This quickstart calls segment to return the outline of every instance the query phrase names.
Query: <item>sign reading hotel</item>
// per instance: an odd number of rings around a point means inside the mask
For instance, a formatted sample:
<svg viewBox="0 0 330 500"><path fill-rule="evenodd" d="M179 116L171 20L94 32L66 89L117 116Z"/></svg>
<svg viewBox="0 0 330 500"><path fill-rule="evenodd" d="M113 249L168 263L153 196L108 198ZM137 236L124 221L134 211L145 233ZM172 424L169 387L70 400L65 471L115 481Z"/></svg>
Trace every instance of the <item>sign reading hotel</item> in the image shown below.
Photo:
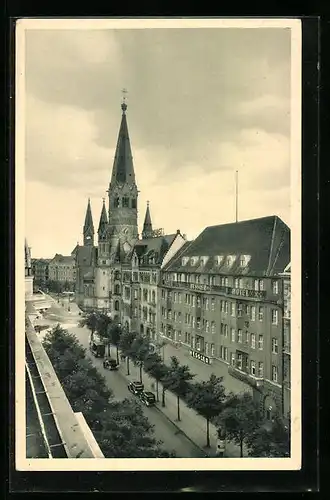
<svg viewBox="0 0 330 500"><path fill-rule="evenodd" d="M190 355L194 358L199 360L205 363L206 364L210 364L212 363L212 359L196 351L190 350Z"/></svg>
<svg viewBox="0 0 330 500"><path fill-rule="evenodd" d="M241 297L261 299L265 297L265 291L260 291L249 289L235 288L227 287L223 287L223 293L234 296ZM210 285L206 284L201 284L189 283L189 289L193 291L200 292L210 292L214 290L217 291L219 287L214 287ZM172 286L184 288L188 285L184 282L176 282L172 282Z"/></svg>

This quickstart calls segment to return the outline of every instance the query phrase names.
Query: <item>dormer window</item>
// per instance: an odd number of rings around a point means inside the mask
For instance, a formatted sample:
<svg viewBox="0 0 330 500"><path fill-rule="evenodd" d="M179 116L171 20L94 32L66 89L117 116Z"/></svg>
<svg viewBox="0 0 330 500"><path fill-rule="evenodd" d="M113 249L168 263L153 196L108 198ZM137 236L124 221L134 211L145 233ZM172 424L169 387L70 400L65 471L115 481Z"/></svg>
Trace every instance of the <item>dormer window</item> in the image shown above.
<svg viewBox="0 0 330 500"><path fill-rule="evenodd" d="M216 265L221 265L223 261L223 256L221 255L217 255L219 256L215 256L215 261Z"/></svg>
<svg viewBox="0 0 330 500"><path fill-rule="evenodd" d="M198 257L191 257L191 265L194 266L196 265L198 261Z"/></svg>
<svg viewBox="0 0 330 500"><path fill-rule="evenodd" d="M189 261L189 257L183 257L182 260L182 266L186 266L187 265Z"/></svg>
<svg viewBox="0 0 330 500"><path fill-rule="evenodd" d="M226 258L226 265L227 267L231 267L233 264L236 258L236 256L234 255L228 255Z"/></svg>
<svg viewBox="0 0 330 500"><path fill-rule="evenodd" d="M201 258L201 262L202 266L206 266L205 265L207 262L209 257L207 256L202 256Z"/></svg>
<svg viewBox="0 0 330 500"><path fill-rule="evenodd" d="M240 258L240 267L246 267L251 258L251 256L247 255L241 255Z"/></svg>

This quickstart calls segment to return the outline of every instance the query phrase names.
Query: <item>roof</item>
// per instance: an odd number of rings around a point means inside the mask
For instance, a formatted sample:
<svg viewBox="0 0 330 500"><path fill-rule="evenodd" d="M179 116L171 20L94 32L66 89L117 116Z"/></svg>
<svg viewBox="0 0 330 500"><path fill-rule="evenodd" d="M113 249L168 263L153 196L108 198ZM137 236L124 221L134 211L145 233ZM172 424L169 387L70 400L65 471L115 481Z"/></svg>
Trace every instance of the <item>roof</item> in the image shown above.
<svg viewBox="0 0 330 500"><path fill-rule="evenodd" d="M107 228L108 222L106 209L104 199L103 202L100 218L98 230L98 233L106 234Z"/></svg>
<svg viewBox="0 0 330 500"><path fill-rule="evenodd" d="M76 258L76 262L78 267L90 267L94 265L96 254L96 247L90 246L79 246L77 247Z"/></svg>
<svg viewBox="0 0 330 500"><path fill-rule="evenodd" d="M147 202L147 207L144 222L143 226L143 230L142 234L149 235L147 234L152 232L152 224L151 217L150 213L149 202Z"/></svg>
<svg viewBox="0 0 330 500"><path fill-rule="evenodd" d="M94 234L94 228L92 214L91 210L90 199L88 199L88 203L85 217L84 228L84 232L86 232L86 230L91 230Z"/></svg>
<svg viewBox="0 0 330 500"><path fill-rule="evenodd" d="M111 184L119 183L122 184L126 182L133 184L135 184L135 175L134 171L132 154L131 149L127 123L126 112L127 107L126 104L122 104L122 108L123 112L118 137L114 161L111 180Z"/></svg>
<svg viewBox="0 0 330 500"><path fill-rule="evenodd" d="M146 257L150 257L155 256L155 264L161 263L165 255L177 234L172 235L167 235L156 237L139 240L135 244L133 249L136 253L139 258Z"/></svg>
<svg viewBox="0 0 330 500"><path fill-rule="evenodd" d="M50 261L50 264L54 263L73 264L74 262L74 257L70 255L71 256L64 256L61 254L55 254L54 258Z"/></svg>
<svg viewBox="0 0 330 500"><path fill-rule="evenodd" d="M32 264L35 264L46 265L50 263L52 259L41 258L37 259L39 258L32 258L31 260Z"/></svg>
<svg viewBox="0 0 330 500"><path fill-rule="evenodd" d="M280 273L290 261L290 229L278 216L269 216L261 218L226 224L206 227L194 241L185 245L164 268L165 271L170 270L185 272L206 272L222 274L245 274L266 276ZM245 255L247 264L241 267L240 257ZM232 262L228 265L227 256L232 256ZM196 263L193 263L191 257L197 257ZM187 257L187 261L184 266L183 257ZM199 257L207 257L204 262ZM221 259L217 259L218 255Z"/></svg>

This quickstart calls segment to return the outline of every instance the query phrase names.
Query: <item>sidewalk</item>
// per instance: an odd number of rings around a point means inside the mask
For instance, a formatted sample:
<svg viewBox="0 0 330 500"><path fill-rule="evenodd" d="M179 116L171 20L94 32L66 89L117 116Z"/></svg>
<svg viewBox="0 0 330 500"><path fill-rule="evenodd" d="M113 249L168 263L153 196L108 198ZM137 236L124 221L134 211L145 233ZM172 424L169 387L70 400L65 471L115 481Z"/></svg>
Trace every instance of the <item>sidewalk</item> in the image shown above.
<svg viewBox="0 0 330 500"><path fill-rule="evenodd" d="M187 407L184 401L180 399L180 412L181 420L177 421L177 399L176 395L167 390L165 394L165 402L166 406L162 407L161 402L162 386L159 382L159 397L160 401L156 403L157 409L163 413L170 420L193 442L209 457L215 457L215 453L217 440L217 435L216 428L210 422L210 448L206 448L206 420L193 410ZM130 360L130 376L127 376L126 362L120 363L119 372L129 380L139 380L139 367L136 367ZM239 447L231 442L227 442L225 457L229 457L236 458L240 456ZM146 389L156 394L155 384L155 380L143 371L143 382Z"/></svg>

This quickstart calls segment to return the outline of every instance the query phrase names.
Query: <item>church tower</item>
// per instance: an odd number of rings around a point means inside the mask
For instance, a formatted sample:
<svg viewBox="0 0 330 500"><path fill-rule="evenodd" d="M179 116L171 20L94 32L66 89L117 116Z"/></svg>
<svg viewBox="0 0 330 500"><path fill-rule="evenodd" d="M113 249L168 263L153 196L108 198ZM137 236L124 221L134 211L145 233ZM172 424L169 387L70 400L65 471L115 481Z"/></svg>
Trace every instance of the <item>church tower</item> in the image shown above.
<svg viewBox="0 0 330 500"><path fill-rule="evenodd" d="M94 229L92 215L90 201L90 199L88 199L88 203L86 212L85 221L83 229L83 242L84 246L94 246Z"/></svg>
<svg viewBox="0 0 330 500"><path fill-rule="evenodd" d="M118 250L118 243L125 254L129 252L138 238L137 207L138 190L136 185L130 141L128 130L126 112L127 106L124 100L121 106L122 114L111 179L108 192L109 200L109 218L108 231L111 255L114 259Z"/></svg>
<svg viewBox="0 0 330 500"><path fill-rule="evenodd" d="M109 258L109 254L108 231L108 222L107 213L105 205L105 199L103 199L103 203L100 218L98 229L98 256L99 260L103 262Z"/></svg>
<svg viewBox="0 0 330 500"><path fill-rule="evenodd" d="M154 237L153 236L153 231L150 213L149 204L149 200L147 203L147 207L145 217L142 234L142 239L146 239Z"/></svg>

